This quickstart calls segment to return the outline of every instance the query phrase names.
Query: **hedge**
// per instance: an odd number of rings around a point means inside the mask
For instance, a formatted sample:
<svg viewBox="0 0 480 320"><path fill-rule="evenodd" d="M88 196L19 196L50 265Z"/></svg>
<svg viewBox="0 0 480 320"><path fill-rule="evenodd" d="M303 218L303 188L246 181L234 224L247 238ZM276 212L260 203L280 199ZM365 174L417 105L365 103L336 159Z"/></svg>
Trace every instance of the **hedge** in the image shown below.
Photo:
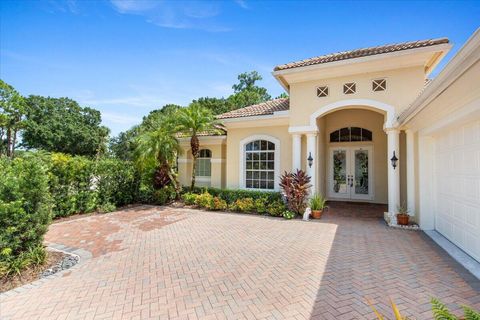
<svg viewBox="0 0 480 320"><path fill-rule="evenodd" d="M10 272L10 266L15 264L19 257L24 256L30 251L34 251L42 245L44 235L51 220L52 212L52 202L50 196L48 182L48 168L42 160L34 157L29 157L24 159L18 158L14 160L0 159L0 276Z"/></svg>
<svg viewBox="0 0 480 320"><path fill-rule="evenodd" d="M281 192L263 191L244 190L228 189L224 189L208 187L195 187L191 192L189 187L184 187L182 191L184 193L192 192L190 193L200 194L206 191L213 196L225 200L227 204L231 204L241 199L250 198L254 200L266 198L269 203L282 200Z"/></svg>

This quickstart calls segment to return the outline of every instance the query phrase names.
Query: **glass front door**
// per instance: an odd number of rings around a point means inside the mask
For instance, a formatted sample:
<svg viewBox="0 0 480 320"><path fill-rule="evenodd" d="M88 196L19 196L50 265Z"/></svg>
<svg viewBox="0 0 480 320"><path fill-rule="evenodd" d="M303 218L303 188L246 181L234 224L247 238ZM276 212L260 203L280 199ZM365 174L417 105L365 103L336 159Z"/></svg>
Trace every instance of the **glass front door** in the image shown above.
<svg viewBox="0 0 480 320"><path fill-rule="evenodd" d="M371 157L372 151L371 147L338 147L330 150L328 194L330 198L351 199L360 199L369 200L373 199L371 172Z"/></svg>

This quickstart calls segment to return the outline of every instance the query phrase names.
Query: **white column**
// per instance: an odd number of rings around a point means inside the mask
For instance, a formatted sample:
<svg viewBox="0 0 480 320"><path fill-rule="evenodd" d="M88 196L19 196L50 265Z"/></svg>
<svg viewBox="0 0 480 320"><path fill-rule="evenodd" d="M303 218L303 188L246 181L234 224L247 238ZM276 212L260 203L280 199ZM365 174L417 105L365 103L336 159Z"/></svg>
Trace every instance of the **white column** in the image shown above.
<svg viewBox="0 0 480 320"><path fill-rule="evenodd" d="M292 171L296 171L297 169L301 169L301 134L292 134Z"/></svg>
<svg viewBox="0 0 480 320"><path fill-rule="evenodd" d="M388 170L388 209L390 213L395 213L399 204L400 200L400 167L398 161L395 170L391 163L391 159L394 153L398 159L400 158L399 147L399 130L393 128L391 129L386 129L388 140L387 144L388 144L387 164Z"/></svg>
<svg viewBox="0 0 480 320"><path fill-rule="evenodd" d="M415 135L413 131L409 130L406 130L406 162L407 196L407 205L409 212L410 210L410 215L414 216L415 214L416 201L415 196L415 138L414 140Z"/></svg>
<svg viewBox="0 0 480 320"><path fill-rule="evenodd" d="M422 150L418 154L418 174L419 186L423 186L419 190L419 196L418 200L419 204L418 209L418 221L419 225L422 230L433 230L435 227L435 219L434 215L435 207L435 194L434 187L435 173L434 154L435 150L434 139L428 136L418 136L418 150Z"/></svg>
<svg viewBox="0 0 480 320"><path fill-rule="evenodd" d="M311 155L313 159L313 162L311 168L308 164L308 160L307 163L306 168L306 172L311 178L311 187L310 191L312 195L313 194L317 192L316 187L316 168L318 164L317 150L317 133L308 133L307 136L307 152L306 156L307 158Z"/></svg>

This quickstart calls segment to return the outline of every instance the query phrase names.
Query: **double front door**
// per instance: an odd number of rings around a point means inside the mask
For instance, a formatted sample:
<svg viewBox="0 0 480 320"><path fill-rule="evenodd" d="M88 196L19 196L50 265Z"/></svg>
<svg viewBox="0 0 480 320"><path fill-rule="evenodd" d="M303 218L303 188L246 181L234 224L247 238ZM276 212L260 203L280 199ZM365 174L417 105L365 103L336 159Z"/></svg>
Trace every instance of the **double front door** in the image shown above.
<svg viewBox="0 0 480 320"><path fill-rule="evenodd" d="M372 179L372 149L370 146L356 147L333 147L329 149L328 176L328 194L329 198L346 199L369 200L373 200Z"/></svg>

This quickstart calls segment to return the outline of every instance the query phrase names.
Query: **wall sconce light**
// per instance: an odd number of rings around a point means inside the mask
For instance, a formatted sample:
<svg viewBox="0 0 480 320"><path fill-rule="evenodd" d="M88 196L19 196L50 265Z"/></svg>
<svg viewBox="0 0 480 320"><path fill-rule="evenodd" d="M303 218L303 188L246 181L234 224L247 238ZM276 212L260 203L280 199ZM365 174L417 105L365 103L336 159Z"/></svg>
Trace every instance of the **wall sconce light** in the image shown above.
<svg viewBox="0 0 480 320"><path fill-rule="evenodd" d="M313 158L311 154L311 151L309 154L309 157L307 158L309 167L311 168L313 163Z"/></svg>
<svg viewBox="0 0 480 320"><path fill-rule="evenodd" d="M393 157L389 160L391 160L391 163L394 169L395 170L397 166L398 159L395 154L395 151L393 151Z"/></svg>

